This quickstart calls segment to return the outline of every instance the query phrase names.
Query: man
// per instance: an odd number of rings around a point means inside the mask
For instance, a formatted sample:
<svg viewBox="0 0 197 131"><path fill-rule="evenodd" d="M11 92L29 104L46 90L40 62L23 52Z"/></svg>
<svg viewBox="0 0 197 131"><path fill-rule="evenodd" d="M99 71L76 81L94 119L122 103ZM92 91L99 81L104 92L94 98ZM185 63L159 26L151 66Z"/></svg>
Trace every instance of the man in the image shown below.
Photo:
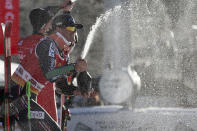
<svg viewBox="0 0 197 131"><path fill-rule="evenodd" d="M29 17L30 17L30 21L32 25L33 29L33 34L25 38L24 38L18 42L18 52L20 61L22 61L25 56L31 51L33 47L43 36L41 32L44 30L45 26L51 18L50 14L45 10L41 8L38 8L31 11ZM55 110L56 112L56 107L53 101L52 100L54 99L51 96L50 99L52 102L49 103L48 101L46 102L50 107L51 105L51 110L47 110L48 112L54 120L57 120L57 116ZM19 96L20 88L12 88L11 92L12 98L13 99L17 98ZM12 115L10 118L10 126L15 126L15 121ZM47 89L49 90L49 94L48 92L49 95L52 89L53 90L52 85L51 88ZM3 123L4 126L4 120L5 119L1 120ZM43 106L42 104L41 106ZM50 85L49 86L50 88Z"/></svg>
<svg viewBox="0 0 197 131"><path fill-rule="evenodd" d="M55 94L54 85L50 84L52 85L48 84L46 89L45 87L39 94L37 98L37 102L50 114L55 121L58 121L57 116L57 109L56 105ZM51 16L50 20L48 20L47 24L44 25L43 29L40 30L40 34L41 33L46 35L49 34L51 30L52 31L51 27L52 21L57 15L64 12L65 13L71 11L72 7L73 9L74 4L75 3L70 0L65 0L59 5L61 6L49 6L44 8L50 15ZM33 19L32 17L31 23L37 25L36 19ZM40 19L44 19L44 16L43 18ZM49 96L51 97L48 97ZM46 99L47 98L49 99Z"/></svg>
<svg viewBox="0 0 197 131"><path fill-rule="evenodd" d="M69 64L68 61L69 54L74 47L75 43L75 39L76 29L82 28L82 24L75 24L74 20L70 14L65 14L55 18L53 24L53 28L55 32L48 36L50 37L45 37L38 42L33 48L34 49L25 56L12 76L11 88L14 88L20 86L24 88L27 81L31 81L31 86L32 98L36 98L37 94L49 83L57 82L59 91L67 95L74 95L75 93L76 87L72 86L69 87L70 89L64 84L67 83L61 80L67 80L68 76L72 74L72 72L83 72L87 69L87 64L85 60L78 59L75 63ZM60 130L56 122L52 120L50 116L35 102L31 100L31 111L34 114L31 114L31 129L36 131L51 130L51 131L56 130ZM10 104L10 109L12 109L11 113L15 114L15 111L18 115L17 120L20 127L24 130L28 130L27 117L27 111L26 106L27 102L24 94L21 94L21 97L17 99Z"/></svg>
<svg viewBox="0 0 197 131"><path fill-rule="evenodd" d="M59 5L61 6L52 6L44 8L39 8L33 9L30 13L29 17L31 24L33 28L33 34L25 38L24 38L19 42L18 51L20 58L21 61L23 58L27 53L27 52L31 51L33 46L45 35L47 34L47 31L49 31L51 26L51 22L55 15L62 11L67 12L69 12L72 8L74 4L71 0L65 0ZM49 114L56 122L57 120L57 111L55 97L55 93L53 84L49 83L46 88L45 88L38 94L37 101Z"/></svg>

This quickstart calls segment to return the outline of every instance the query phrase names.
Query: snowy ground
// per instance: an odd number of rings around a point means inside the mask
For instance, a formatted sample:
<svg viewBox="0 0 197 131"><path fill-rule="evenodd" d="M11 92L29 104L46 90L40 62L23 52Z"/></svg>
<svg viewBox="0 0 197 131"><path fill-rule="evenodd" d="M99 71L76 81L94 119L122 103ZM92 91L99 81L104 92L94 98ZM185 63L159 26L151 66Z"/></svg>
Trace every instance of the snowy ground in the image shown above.
<svg viewBox="0 0 197 131"><path fill-rule="evenodd" d="M72 115L72 119L71 120L68 124L68 130L73 131L73 130L80 131L84 130L85 131L140 131L196 131L197 129L197 124L196 126L197 120L197 109L192 108L192 109L170 108L145 108L137 109L133 111L119 106L108 106L104 107L84 108L80 108L71 110Z"/></svg>

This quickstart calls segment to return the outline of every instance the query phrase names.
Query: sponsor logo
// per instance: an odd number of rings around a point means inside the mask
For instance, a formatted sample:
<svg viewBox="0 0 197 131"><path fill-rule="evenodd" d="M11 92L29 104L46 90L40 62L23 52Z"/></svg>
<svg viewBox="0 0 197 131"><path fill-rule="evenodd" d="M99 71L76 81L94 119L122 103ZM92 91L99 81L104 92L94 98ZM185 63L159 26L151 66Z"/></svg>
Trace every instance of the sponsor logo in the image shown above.
<svg viewBox="0 0 197 131"><path fill-rule="evenodd" d="M19 67L18 70L18 72L21 74L19 75L23 75L23 69Z"/></svg>
<svg viewBox="0 0 197 131"><path fill-rule="evenodd" d="M84 124L80 122L78 123L77 124L74 130L75 131L93 131L91 128Z"/></svg>
<svg viewBox="0 0 197 131"><path fill-rule="evenodd" d="M49 54L49 56L54 57L55 57L55 50L52 42L50 45Z"/></svg>
<svg viewBox="0 0 197 131"><path fill-rule="evenodd" d="M13 24L12 28L11 35L12 50L11 49L12 54L18 54L17 51L17 44L19 40L18 41L19 35L19 0L0 0L0 22L5 24L9 23L9 22ZM0 54L4 54L4 52L3 45L0 45Z"/></svg>
<svg viewBox="0 0 197 131"><path fill-rule="evenodd" d="M44 119L45 117L44 112L42 111L31 111L31 119Z"/></svg>
<svg viewBox="0 0 197 131"><path fill-rule="evenodd" d="M43 85L37 81L31 76L29 72L28 72L20 65L19 65L15 73L25 81L26 81L30 80L31 82L31 86L32 86L38 90L40 90L45 86Z"/></svg>
<svg viewBox="0 0 197 131"><path fill-rule="evenodd" d="M20 47L23 43L23 40L22 40L18 42L18 44Z"/></svg>

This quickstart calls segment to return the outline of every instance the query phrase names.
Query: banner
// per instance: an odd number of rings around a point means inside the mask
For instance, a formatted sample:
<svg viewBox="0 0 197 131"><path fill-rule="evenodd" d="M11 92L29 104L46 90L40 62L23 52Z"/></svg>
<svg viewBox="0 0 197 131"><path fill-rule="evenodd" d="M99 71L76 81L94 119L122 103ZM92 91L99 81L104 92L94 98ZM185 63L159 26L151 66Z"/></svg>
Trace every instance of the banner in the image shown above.
<svg viewBox="0 0 197 131"><path fill-rule="evenodd" d="M19 39L19 0L0 0L0 21L1 23L5 23L5 24L9 22L12 22L13 26L12 24L11 39L11 51L12 55L15 54L17 54L17 43ZM2 42L2 36L0 39L1 39L0 42L1 40L0 47L0 55L3 55L4 53L4 44Z"/></svg>

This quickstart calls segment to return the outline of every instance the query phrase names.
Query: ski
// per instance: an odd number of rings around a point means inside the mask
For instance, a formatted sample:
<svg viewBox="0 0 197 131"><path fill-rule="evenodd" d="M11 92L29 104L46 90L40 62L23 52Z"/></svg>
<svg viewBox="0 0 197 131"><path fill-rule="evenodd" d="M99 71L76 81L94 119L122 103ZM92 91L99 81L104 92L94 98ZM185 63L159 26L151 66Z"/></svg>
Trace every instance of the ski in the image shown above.
<svg viewBox="0 0 197 131"><path fill-rule="evenodd" d="M63 129L64 117L63 119L64 115L63 116L64 108L65 98L64 94L61 94L60 98L61 96L60 100L61 99L60 105L61 103L60 108L60 127L62 131Z"/></svg>
<svg viewBox="0 0 197 131"><path fill-rule="evenodd" d="M70 107L71 101L71 96L65 96L67 97L64 96L63 100L64 98L64 105L62 107L62 112L61 110L62 115L61 119L62 118L61 130L63 131L66 131L67 125L67 121L71 119L70 116L69 105Z"/></svg>
<svg viewBox="0 0 197 131"><path fill-rule="evenodd" d="M4 70L5 80L4 97L5 111L4 128L5 131L11 131L11 127L9 117L10 117L9 114L9 100L8 102L9 97L10 87L11 71L11 41L10 37L11 33L12 23L8 22L10 23L5 24L1 23L1 26L3 30L4 49Z"/></svg>
<svg viewBox="0 0 197 131"><path fill-rule="evenodd" d="M60 127L62 131L66 131L67 123L67 121L71 119L70 116L69 107L71 103L71 96L66 96L63 94L61 94L61 98L59 99L61 99L60 112ZM72 81L72 75L71 75L67 77L67 81L68 85L70 85Z"/></svg>

